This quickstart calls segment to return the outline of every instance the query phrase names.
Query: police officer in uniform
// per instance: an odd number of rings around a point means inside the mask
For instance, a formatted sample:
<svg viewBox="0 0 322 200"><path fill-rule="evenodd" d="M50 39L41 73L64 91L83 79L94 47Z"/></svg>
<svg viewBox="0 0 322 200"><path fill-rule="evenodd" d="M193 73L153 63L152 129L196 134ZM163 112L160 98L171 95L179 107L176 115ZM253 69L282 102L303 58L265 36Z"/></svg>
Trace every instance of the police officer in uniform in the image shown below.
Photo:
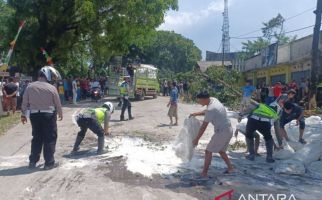
<svg viewBox="0 0 322 200"><path fill-rule="evenodd" d="M131 109L131 102L129 100L130 85L129 87L130 80L130 77L125 75L124 80L120 86L120 92L122 96L123 105L122 106L120 119L121 121L125 121L124 115L126 108L128 111L129 120L133 120L135 118L132 116Z"/></svg>
<svg viewBox="0 0 322 200"><path fill-rule="evenodd" d="M254 134L256 130L263 135L265 140L266 149L267 153L266 162L271 163L275 162L272 156L273 152L273 147L274 143L271 132L271 127L275 120L278 120L279 117L276 111L270 107L264 104L259 104L255 102L251 101L251 103L248 107L244 112L240 113L240 121L243 116L248 115L248 120L246 126L246 139L247 147L249 151L249 155L245 156L249 160L254 161L255 157L254 138Z"/></svg>
<svg viewBox="0 0 322 200"><path fill-rule="evenodd" d="M55 163L54 154L56 145L57 137L57 112L60 120L62 120L63 117L61 104L59 96L56 88L50 83L61 79L59 72L55 68L48 66L44 66L39 72L38 77L38 81L32 83L27 87L23 96L21 121L24 125L27 121L27 117L30 116L30 120L32 128L32 132L31 153L29 159L29 168L35 168L36 164L39 160L42 149L45 162L44 169L49 170L57 166L59 163Z"/></svg>
<svg viewBox="0 0 322 200"><path fill-rule="evenodd" d="M105 139L104 134L109 135L108 129L111 116L114 111L114 107L112 103L110 102L106 102L101 106L103 107L95 108L88 108L82 111L77 115L74 117L76 117L76 121L81 130L79 132L76 139L73 150L72 149L72 154L76 153L79 149L79 146L84 138L88 128L98 136L98 145L97 154L100 155L104 153L104 143ZM101 123L104 123L104 129L102 128Z"/></svg>

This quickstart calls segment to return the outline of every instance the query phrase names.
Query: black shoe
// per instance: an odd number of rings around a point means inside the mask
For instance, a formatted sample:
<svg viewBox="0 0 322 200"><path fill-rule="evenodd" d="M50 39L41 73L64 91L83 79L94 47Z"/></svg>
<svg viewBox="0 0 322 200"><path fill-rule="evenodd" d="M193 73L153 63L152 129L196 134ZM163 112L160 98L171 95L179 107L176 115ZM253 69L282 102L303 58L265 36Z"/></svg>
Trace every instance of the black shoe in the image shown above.
<svg viewBox="0 0 322 200"><path fill-rule="evenodd" d="M300 141L299 142L304 145L308 143L302 138L298 140Z"/></svg>
<svg viewBox="0 0 322 200"><path fill-rule="evenodd" d="M56 163L50 165L46 165L44 166L44 170L50 170L59 166L59 163L56 162Z"/></svg>
<svg viewBox="0 0 322 200"><path fill-rule="evenodd" d="M32 162L30 162L28 168L31 169L35 169L36 167L36 163Z"/></svg>
<svg viewBox="0 0 322 200"><path fill-rule="evenodd" d="M133 117L129 117L129 120L133 120L135 118Z"/></svg>
<svg viewBox="0 0 322 200"><path fill-rule="evenodd" d="M120 118L120 121L127 121L123 118Z"/></svg>

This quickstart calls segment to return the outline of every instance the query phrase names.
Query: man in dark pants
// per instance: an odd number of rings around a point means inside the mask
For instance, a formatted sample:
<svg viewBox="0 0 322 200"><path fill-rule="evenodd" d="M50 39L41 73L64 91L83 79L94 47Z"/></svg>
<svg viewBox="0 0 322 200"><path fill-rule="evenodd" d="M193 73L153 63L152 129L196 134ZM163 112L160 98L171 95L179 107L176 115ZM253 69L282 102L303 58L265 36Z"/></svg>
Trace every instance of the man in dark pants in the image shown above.
<svg viewBox="0 0 322 200"><path fill-rule="evenodd" d="M120 119L121 121L125 121L124 115L126 108L128 111L129 120L133 120L135 118L132 116L131 109L131 102L129 100L129 93L130 89L129 87L130 77L124 77L124 81L121 85L120 91L121 91L123 105L122 106L121 114Z"/></svg>
<svg viewBox="0 0 322 200"><path fill-rule="evenodd" d="M296 120L296 124L299 125L299 139L298 141L303 144L306 144L306 142L303 138L305 127L305 122L304 113L301 107L297 106L297 105L290 102L286 102L283 107L283 111L280 120L280 130L284 138L288 141L289 141L289 139L287 133L285 129L285 125L289 123L293 120Z"/></svg>
<svg viewBox="0 0 322 200"><path fill-rule="evenodd" d="M260 104L253 102L251 102L251 103L248 107L244 112L240 114L241 117L245 115L248 115L248 119L246 127L246 141L249 152L249 153L250 154L245 157L249 160L254 161L255 157L254 140L254 135L255 131L257 131L263 135L265 140L266 147L267 153L266 162L271 163L275 162L275 161L272 156L273 152L273 146L274 142L272 137L271 130L272 123L273 121L278 119L278 115L275 110L264 104Z"/></svg>
<svg viewBox="0 0 322 200"><path fill-rule="evenodd" d="M29 168L35 168L37 163L40 158L42 148L45 161L44 169L49 170L59 165L55 162L54 155L57 138L57 112L61 121L63 119L61 104L59 96L56 88L48 82L50 82L62 79L58 71L52 67L46 66L39 71L38 81L32 83L27 87L23 97L22 108L22 113L21 120L24 125L27 121L27 118L30 114L30 119L32 127L32 132L31 153L29 159Z"/></svg>
<svg viewBox="0 0 322 200"><path fill-rule="evenodd" d="M76 121L81 130L79 132L76 139L72 153L72 154L77 152L79 150L79 146L84 138L87 131L89 129L98 136L98 145L97 154L100 155L104 153L105 153L104 148L105 136L103 135L109 135L109 131L108 130L109 126L109 122L112 114L114 111L114 107L112 103L110 102L106 102L99 108L90 108L86 109L82 112L77 115L76 116ZM104 123L104 129L102 128L101 123Z"/></svg>

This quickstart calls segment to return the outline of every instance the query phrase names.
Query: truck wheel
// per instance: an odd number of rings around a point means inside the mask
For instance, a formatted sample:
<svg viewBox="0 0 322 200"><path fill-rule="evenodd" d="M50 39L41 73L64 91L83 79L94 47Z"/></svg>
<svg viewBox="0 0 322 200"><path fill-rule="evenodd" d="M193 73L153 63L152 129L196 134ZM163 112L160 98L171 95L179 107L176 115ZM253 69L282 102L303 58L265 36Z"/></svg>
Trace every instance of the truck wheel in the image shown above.
<svg viewBox="0 0 322 200"><path fill-rule="evenodd" d="M145 90L144 92L143 90L141 95L139 95L139 100L142 101L145 99L145 94L146 96Z"/></svg>

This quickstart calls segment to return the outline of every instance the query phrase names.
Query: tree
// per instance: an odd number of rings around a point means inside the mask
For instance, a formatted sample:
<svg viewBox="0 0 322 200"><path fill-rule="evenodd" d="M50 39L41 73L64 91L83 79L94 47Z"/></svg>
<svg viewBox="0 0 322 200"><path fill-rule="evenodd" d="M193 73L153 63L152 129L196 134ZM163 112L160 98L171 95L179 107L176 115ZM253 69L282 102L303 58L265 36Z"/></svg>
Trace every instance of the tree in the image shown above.
<svg viewBox="0 0 322 200"><path fill-rule="evenodd" d="M165 70L169 70L173 72L186 72L192 70L198 60L199 61L201 58L201 50L196 47L192 40L185 38L181 35L173 32L167 31L157 31L149 40L146 45L143 46L143 53L145 58L145 62L156 66L160 69Z"/></svg>
<svg viewBox="0 0 322 200"><path fill-rule="evenodd" d="M146 36L163 22L165 12L170 9L177 9L178 0L157 0L153 1L131 0L72 0L68 1L64 0L8 0L7 4L16 11L11 20L9 28L9 32L13 33L15 28L19 21L23 19L27 21L26 27L21 35L21 41L18 42L15 55L13 59L28 71L41 66L45 63L43 58L39 50L40 47L44 47L53 58L54 63L65 68L67 68L80 63L74 62L79 59L81 54L85 58L90 57L90 61L95 65L99 65L105 62L113 55L119 55L127 52L129 44L140 44Z"/></svg>
<svg viewBox="0 0 322 200"><path fill-rule="evenodd" d="M280 45L282 45L290 42L295 40L296 36L292 37L288 37L285 33L283 24L285 20L281 14L278 14L278 15L267 22L264 22L263 25L262 32L263 36L256 39L256 40L252 41L248 40L247 42L243 42L242 44L242 48L246 54L241 54L246 58L248 58L258 54L261 50L271 44L276 42Z"/></svg>

